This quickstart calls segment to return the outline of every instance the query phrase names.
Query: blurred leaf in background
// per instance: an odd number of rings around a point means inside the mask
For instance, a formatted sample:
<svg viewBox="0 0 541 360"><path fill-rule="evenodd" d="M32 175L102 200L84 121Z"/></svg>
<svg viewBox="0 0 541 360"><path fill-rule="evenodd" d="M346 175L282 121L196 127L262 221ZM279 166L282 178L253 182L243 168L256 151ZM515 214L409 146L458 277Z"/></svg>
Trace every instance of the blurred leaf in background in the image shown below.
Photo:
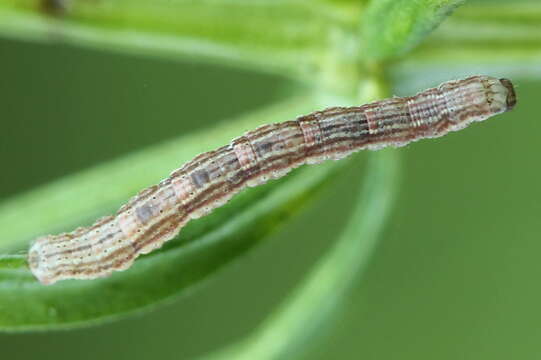
<svg viewBox="0 0 541 360"><path fill-rule="evenodd" d="M4 330L46 329L50 332L0 335L3 356L32 359L44 353L57 358L207 358L480 359L537 358L539 325L537 280L539 172L536 164L537 137L535 99L541 85L541 5L536 1L466 1L434 0L399 1L207 0L203 1L75 0L0 0L0 62L4 69L0 86L3 101L1 151L3 165L0 222L0 327ZM94 282L69 281L45 289L27 271L23 255L29 241L38 234L68 230L112 211L139 189L156 182L195 154L217 147L261 123L281 121L327 106L357 104L395 94L407 95L442 81L478 73L511 78L519 85L519 105L514 112L449 137L379 154L361 154L348 161L298 170L286 178L246 192L210 216L193 222L162 250L140 259L131 270ZM55 329L99 323L103 325L57 333ZM402 158L403 175L398 176L397 158ZM401 177L399 197L393 195ZM125 319L105 324L104 319Z"/></svg>

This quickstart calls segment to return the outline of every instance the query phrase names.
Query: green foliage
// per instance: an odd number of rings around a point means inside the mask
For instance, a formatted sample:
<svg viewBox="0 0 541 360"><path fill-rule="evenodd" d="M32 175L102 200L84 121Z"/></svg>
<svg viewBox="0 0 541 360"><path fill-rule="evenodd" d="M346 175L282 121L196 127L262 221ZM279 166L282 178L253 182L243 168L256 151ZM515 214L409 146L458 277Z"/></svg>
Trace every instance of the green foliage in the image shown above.
<svg viewBox="0 0 541 360"><path fill-rule="evenodd" d="M140 258L132 268L109 278L89 281L67 281L48 287L38 284L26 267L24 252L32 238L40 234L64 231L111 212L140 189L158 181L170 171L199 153L219 146L259 124L286 120L321 107L364 102L389 95L390 84L386 76L402 66L409 66L416 74L424 63L443 71L450 62L467 70L480 62L489 63L526 61L533 68L541 61L539 24L541 8L535 1L516 5L488 5L480 3L464 7L425 41L425 37L445 19L462 1L452 0L381 0L365 1L251 0L155 1L131 0L71 1L57 7L55 1L5 0L0 3L0 36L45 42L59 41L109 50L172 58L191 58L274 72L305 81L312 89L310 94L220 124L97 166L10 199L0 204L0 284L0 329L14 331L37 329L49 330L92 324L148 310L175 298L202 284L221 268L234 261L241 261L248 250L309 206L310 202L343 171L338 164L329 164L298 170L286 178L246 192L205 218L192 222L162 250ZM301 351L307 339L317 333L315 324L321 324L337 313L352 281L360 275L387 217L394 191L397 161L392 151L371 157L369 169L359 182L358 203L335 244L307 276L305 280L274 314L249 337L210 357L257 358L280 358ZM514 73L524 75L523 66L512 66ZM511 50L500 56L503 47Z"/></svg>

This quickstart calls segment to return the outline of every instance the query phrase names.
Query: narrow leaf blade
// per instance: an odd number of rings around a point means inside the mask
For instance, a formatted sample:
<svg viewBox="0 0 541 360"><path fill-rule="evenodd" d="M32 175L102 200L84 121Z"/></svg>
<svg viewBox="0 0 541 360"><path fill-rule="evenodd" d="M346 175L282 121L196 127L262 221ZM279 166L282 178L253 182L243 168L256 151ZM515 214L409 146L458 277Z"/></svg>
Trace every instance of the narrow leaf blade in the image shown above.
<svg viewBox="0 0 541 360"><path fill-rule="evenodd" d="M286 71L294 74L305 73L315 64L327 45L327 38L330 28L341 26L341 14L330 5L303 1L249 1L233 0L223 1L211 0L201 1L181 0L173 1L163 0L149 1L135 0L69 1L66 5L45 9L36 5L35 1L19 0L0 1L0 34L4 36L49 42L58 41L116 51L133 52L151 56L158 54L169 57L194 57L252 67L265 71L279 70L282 74ZM61 1L48 1L52 5Z"/></svg>
<svg viewBox="0 0 541 360"><path fill-rule="evenodd" d="M438 73L444 76L451 71L455 73L470 74L478 72L499 74L515 78L541 78L541 8L541 4L537 2L513 2L513 4L485 4L467 5L459 9L454 16L443 24L415 51L403 62L398 66L398 70L403 73L409 73L411 77L422 76L422 72L427 72L428 78Z"/></svg>
<svg viewBox="0 0 541 360"><path fill-rule="evenodd" d="M197 226L187 226L188 239L182 242L175 240L164 250L142 257L127 271L116 273L107 278L86 281L76 280L63 281L51 286L43 286L34 279L21 256L2 256L0 260L0 330L7 331L47 330L95 324L150 309L183 293L202 282L222 267L239 257L297 213L332 179L340 163L330 163L315 167L306 167L298 170L292 175L258 188L247 191L229 204L206 217L192 223Z"/></svg>

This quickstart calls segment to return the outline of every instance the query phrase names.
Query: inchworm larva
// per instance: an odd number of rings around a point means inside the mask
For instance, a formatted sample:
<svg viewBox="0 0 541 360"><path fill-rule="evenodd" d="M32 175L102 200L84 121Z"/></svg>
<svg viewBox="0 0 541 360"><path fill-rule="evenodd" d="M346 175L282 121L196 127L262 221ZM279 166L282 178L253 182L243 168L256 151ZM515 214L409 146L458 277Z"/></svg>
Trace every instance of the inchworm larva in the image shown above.
<svg viewBox="0 0 541 360"><path fill-rule="evenodd" d="M181 228L190 220L203 216L226 203L230 198L247 186L256 186L285 175L292 169L304 164L316 164L328 159L336 160L363 149L375 150L387 146L402 146L415 140L442 136L451 131L459 130L476 121L480 121L513 108L516 102L513 86L509 80L482 76L474 76L463 80L445 82L438 87L429 89L411 97L395 97L356 107L336 107L312 113L290 121L262 126L234 140L228 145L202 154L184 165L158 184L145 189L135 196L114 215L102 218L89 227L79 228L72 232L38 238L30 248L28 260L31 271L44 284L51 284L59 280L72 278L89 279L107 276L113 272L127 269L139 255L161 247L164 242L176 236Z"/></svg>

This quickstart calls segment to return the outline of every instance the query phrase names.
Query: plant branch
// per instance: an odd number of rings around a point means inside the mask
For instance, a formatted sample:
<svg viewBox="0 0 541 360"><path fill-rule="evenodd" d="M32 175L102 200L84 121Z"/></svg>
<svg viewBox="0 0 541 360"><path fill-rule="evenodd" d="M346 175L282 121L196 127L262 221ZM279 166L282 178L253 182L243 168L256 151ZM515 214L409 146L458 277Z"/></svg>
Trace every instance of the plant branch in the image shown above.
<svg viewBox="0 0 541 360"><path fill-rule="evenodd" d="M399 62L396 67L398 71L409 78L430 77L438 73L444 76L452 69L455 73L460 72L469 74L481 71L484 72L499 73L516 78L541 78L541 3L534 3L523 3L465 6L458 10L453 17L444 23L417 49L407 58Z"/></svg>
<svg viewBox="0 0 541 360"><path fill-rule="evenodd" d="M245 339L219 352L205 356L204 360L231 359L271 359L294 358L302 350L306 350L306 340L317 335L319 329L340 311L341 304L353 283L358 280L367 264L388 216L393 200L398 181L398 162L397 153L391 150L385 150L372 155L367 170L355 165L356 155L350 162L362 179L356 198L356 205L350 214L349 221L331 249L318 262L290 297L260 326ZM380 70L375 69L374 73L379 74L360 90L362 102L387 96L388 87ZM362 169L366 172L365 176L360 176Z"/></svg>
<svg viewBox="0 0 541 360"><path fill-rule="evenodd" d="M67 7L47 12L34 1L22 0L10 0L0 3L0 35L42 41L63 42L142 54L204 59L215 62L252 67L261 71L277 72L303 78L311 75L335 41L339 41L357 21L361 6L348 5L346 12L343 6L336 6L327 3L302 0L287 1L265 0L254 1L242 0L177 0L173 1L163 0L149 1L137 0L65 1Z"/></svg>

